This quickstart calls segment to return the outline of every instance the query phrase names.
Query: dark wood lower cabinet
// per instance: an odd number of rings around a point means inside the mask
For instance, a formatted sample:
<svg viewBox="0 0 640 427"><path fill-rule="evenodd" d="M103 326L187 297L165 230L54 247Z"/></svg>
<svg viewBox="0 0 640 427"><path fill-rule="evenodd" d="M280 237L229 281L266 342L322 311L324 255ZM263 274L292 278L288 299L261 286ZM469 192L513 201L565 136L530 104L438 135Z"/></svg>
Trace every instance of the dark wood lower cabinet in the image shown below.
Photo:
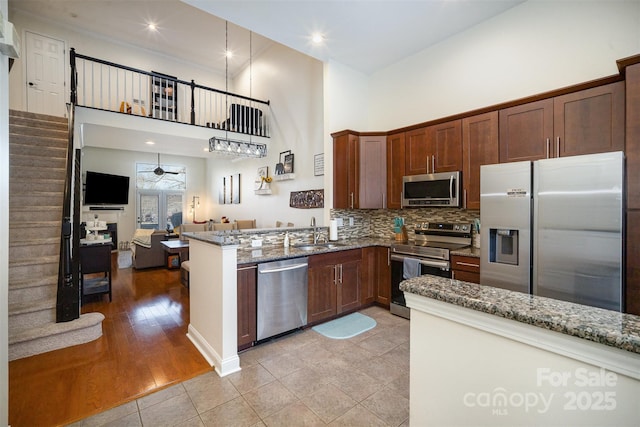
<svg viewBox="0 0 640 427"><path fill-rule="evenodd" d="M367 247L362 249L362 275L361 298L361 305L367 305L375 302L379 305L389 308L391 289L391 277L389 251L390 249L386 247Z"/></svg>
<svg viewBox="0 0 640 427"><path fill-rule="evenodd" d="M238 267L237 273L237 345L239 350L251 347L257 338L257 265L250 265Z"/></svg>
<svg viewBox="0 0 640 427"><path fill-rule="evenodd" d="M627 223L626 244L626 291L625 300L626 308L625 312L631 314L640 315L640 244L637 243L640 242L640 210L628 210L626 219Z"/></svg>
<svg viewBox="0 0 640 427"><path fill-rule="evenodd" d="M309 256L308 305L307 310L307 324L313 324L331 318L343 312L357 309L360 305L361 268L362 252L358 249Z"/></svg>
<svg viewBox="0 0 640 427"><path fill-rule="evenodd" d="M480 284L480 258L454 255L451 258L452 278L458 280Z"/></svg>

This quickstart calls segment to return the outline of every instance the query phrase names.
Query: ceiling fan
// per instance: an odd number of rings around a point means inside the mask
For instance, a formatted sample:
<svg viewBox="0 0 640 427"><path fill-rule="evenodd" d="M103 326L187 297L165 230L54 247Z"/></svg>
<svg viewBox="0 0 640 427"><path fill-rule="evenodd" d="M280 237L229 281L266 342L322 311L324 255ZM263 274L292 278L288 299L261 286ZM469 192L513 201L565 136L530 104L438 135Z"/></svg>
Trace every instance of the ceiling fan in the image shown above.
<svg viewBox="0 0 640 427"><path fill-rule="evenodd" d="M167 171L162 168L160 164L160 155L158 152L158 166L152 171L144 171L145 173L149 173L153 172L154 174L158 176L162 176L165 174L172 174L176 175L180 173L180 172Z"/></svg>

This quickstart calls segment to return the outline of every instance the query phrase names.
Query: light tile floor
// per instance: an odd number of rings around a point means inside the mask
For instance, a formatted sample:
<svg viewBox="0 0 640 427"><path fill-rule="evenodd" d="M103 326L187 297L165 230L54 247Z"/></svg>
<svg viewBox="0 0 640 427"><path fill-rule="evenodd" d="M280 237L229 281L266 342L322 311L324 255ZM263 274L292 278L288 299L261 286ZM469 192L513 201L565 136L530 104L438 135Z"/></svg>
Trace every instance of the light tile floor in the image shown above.
<svg viewBox="0 0 640 427"><path fill-rule="evenodd" d="M215 372L210 372L75 423L71 426L349 426L409 426L409 321L393 315L380 307L370 307L360 312L375 319L378 325L371 330L347 340L328 339L309 328L255 347L240 354L242 370L221 379Z"/></svg>

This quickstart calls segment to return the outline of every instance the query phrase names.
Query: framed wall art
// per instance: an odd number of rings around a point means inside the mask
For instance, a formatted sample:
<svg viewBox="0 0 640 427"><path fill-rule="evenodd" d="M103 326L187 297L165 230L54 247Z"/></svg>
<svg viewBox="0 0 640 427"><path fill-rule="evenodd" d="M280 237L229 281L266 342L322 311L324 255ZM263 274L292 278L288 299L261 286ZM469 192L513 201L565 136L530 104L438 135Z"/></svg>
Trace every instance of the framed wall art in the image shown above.
<svg viewBox="0 0 640 427"><path fill-rule="evenodd" d="M320 176L324 175L324 153L322 153L314 156L314 176Z"/></svg>
<svg viewBox="0 0 640 427"><path fill-rule="evenodd" d="M294 172L294 156L291 152L291 150L280 152L279 159L279 163L276 164L275 171L275 175L279 175L286 174Z"/></svg>

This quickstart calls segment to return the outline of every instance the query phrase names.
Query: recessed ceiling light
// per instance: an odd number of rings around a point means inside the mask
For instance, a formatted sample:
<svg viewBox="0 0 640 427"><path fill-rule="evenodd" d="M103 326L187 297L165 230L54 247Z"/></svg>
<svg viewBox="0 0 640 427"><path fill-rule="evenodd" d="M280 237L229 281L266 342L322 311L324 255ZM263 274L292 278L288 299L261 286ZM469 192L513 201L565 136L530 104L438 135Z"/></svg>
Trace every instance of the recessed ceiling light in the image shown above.
<svg viewBox="0 0 640 427"><path fill-rule="evenodd" d="M155 142L150 140L149 140L145 142L147 145L155 145Z"/></svg>
<svg viewBox="0 0 640 427"><path fill-rule="evenodd" d="M155 23L150 22L149 24L148 22L147 28L152 31L157 31L157 27Z"/></svg>
<svg viewBox="0 0 640 427"><path fill-rule="evenodd" d="M319 45L324 43L324 38L323 34L319 33L315 33L313 34L312 35L311 40L313 44Z"/></svg>
<svg viewBox="0 0 640 427"><path fill-rule="evenodd" d="M233 51L229 50L227 50L226 53L226 57L230 59L233 58Z"/></svg>

